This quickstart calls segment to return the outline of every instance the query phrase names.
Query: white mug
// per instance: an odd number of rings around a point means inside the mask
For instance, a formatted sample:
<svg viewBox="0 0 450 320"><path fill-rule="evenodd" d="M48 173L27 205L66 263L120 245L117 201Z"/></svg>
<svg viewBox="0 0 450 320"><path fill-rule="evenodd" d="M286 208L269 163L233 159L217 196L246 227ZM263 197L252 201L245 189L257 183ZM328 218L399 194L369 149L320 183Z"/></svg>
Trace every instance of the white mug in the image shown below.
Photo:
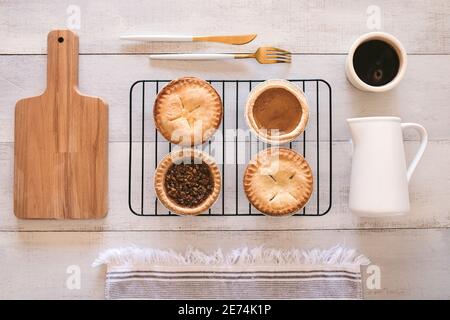
<svg viewBox="0 0 450 320"><path fill-rule="evenodd" d="M345 69L347 78L354 87L363 91L374 92L381 92L389 90L397 86L405 74L407 65L407 55L405 49L398 39L388 33L380 32L372 32L360 36L352 45L347 56ZM356 49L363 43L372 40L380 40L392 46L396 52L399 58L399 69L394 79L382 86L373 86L366 83L359 78L354 68L353 60Z"/></svg>
<svg viewBox="0 0 450 320"><path fill-rule="evenodd" d="M355 118L347 120L351 133L353 145L353 153L349 200L349 209L358 216L367 217L376 217L400 215L407 213L410 209L408 186L409 181L426 148L427 142L427 132L421 125L413 123L401 123L401 119L397 117L368 117L364 118ZM411 163L407 169L404 152L403 130L410 128L417 130L420 135L420 147Z"/></svg>

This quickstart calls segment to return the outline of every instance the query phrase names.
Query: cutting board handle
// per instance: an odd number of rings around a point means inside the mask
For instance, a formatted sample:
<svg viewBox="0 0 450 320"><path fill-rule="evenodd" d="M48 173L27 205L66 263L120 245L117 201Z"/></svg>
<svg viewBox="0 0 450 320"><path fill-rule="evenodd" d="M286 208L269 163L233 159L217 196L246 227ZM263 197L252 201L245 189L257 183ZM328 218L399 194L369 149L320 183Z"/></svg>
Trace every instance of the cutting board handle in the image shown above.
<svg viewBox="0 0 450 320"><path fill-rule="evenodd" d="M79 45L78 36L73 31L67 30L53 30L48 34L47 81L47 94L57 94L55 93L78 88L78 61Z"/></svg>

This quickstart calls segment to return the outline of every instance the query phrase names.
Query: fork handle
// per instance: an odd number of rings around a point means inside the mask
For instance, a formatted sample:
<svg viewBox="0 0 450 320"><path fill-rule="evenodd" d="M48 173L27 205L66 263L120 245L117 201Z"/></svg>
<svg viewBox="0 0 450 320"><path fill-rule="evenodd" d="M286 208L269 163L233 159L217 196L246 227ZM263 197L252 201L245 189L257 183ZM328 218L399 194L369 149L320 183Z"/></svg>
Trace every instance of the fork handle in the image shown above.
<svg viewBox="0 0 450 320"><path fill-rule="evenodd" d="M236 54L224 54L213 53L209 54L159 54L149 55L150 59L155 60L193 60L197 61L208 60L216 60L235 59Z"/></svg>

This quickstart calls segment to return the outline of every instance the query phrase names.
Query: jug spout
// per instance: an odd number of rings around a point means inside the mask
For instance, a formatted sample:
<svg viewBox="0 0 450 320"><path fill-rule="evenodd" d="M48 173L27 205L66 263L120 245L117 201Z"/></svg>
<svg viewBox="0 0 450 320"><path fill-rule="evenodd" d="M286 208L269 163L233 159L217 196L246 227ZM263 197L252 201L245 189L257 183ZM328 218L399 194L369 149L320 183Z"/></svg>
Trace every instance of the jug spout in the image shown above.
<svg viewBox="0 0 450 320"><path fill-rule="evenodd" d="M362 127L359 123L358 125L358 121L354 121L354 119L347 119L347 123L349 128L351 139L352 144L353 144L357 143L358 139L358 138L361 134L362 129L363 131L363 125Z"/></svg>
<svg viewBox="0 0 450 320"><path fill-rule="evenodd" d="M352 140L356 134L357 130L358 131L357 129L354 121L351 120L353 119L347 119L347 124L348 124Z"/></svg>

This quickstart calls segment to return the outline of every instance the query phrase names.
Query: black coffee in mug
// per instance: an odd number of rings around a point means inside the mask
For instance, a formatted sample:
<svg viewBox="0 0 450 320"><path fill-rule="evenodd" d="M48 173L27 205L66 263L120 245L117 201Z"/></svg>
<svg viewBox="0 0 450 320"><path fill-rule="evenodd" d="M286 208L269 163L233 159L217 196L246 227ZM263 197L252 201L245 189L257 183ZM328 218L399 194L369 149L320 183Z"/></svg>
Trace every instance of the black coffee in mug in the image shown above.
<svg viewBox="0 0 450 320"><path fill-rule="evenodd" d="M396 50L389 44L381 40L370 40L360 44L355 50L353 58L353 67L358 77L367 84L373 86L382 86L392 81L398 74L400 66L400 59Z"/></svg>

